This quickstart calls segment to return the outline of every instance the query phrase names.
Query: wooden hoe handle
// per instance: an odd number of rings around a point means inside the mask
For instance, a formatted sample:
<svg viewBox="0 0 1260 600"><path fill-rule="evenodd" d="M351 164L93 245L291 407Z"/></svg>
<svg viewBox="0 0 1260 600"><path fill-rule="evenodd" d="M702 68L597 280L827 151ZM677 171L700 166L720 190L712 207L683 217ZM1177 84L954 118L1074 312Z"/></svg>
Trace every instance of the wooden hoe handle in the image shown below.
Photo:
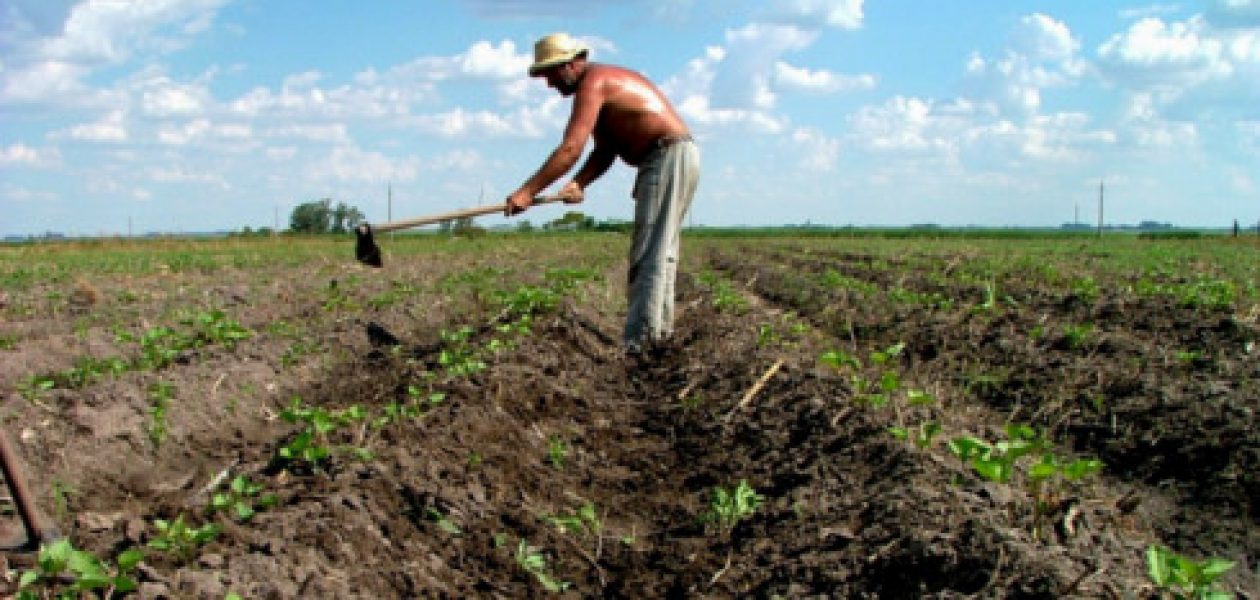
<svg viewBox="0 0 1260 600"><path fill-rule="evenodd" d="M372 232L380 233L411 228L465 218L505 212L508 203L498 204L458 210L445 213L406 219L371 225ZM534 197L533 205L545 204L560 201L561 197L555 196Z"/></svg>

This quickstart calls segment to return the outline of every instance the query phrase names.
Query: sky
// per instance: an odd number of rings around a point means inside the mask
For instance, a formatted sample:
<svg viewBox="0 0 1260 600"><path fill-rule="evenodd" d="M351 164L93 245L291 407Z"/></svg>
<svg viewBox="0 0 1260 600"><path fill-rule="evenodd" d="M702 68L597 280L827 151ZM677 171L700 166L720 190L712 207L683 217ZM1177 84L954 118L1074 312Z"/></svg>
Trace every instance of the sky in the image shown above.
<svg viewBox="0 0 1260 600"><path fill-rule="evenodd" d="M698 139L704 166L689 220L692 225L841 225L1054 226L1076 220L1096 224L1100 182L1105 185L1105 222L1124 225L1149 220L1198 227L1260 222L1260 0L1137 1L1053 0L618 0L398 0L0 0L0 235L116 235L287 227L294 206L324 198L358 207L373 223L502 202L557 146L572 103L526 73L538 37L567 31L589 47L591 60L630 67L657 83ZM633 168L619 163L589 188L580 210L599 219L631 220ZM541 205L514 219L483 217L486 226L557 219L566 209Z"/></svg>

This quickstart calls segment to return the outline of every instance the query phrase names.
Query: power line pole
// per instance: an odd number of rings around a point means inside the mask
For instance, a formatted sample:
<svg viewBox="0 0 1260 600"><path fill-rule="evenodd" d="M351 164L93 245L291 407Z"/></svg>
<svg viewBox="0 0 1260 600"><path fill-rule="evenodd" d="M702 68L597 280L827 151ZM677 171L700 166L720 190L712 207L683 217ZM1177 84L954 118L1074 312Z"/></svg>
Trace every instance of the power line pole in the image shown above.
<svg viewBox="0 0 1260 600"><path fill-rule="evenodd" d="M1101 238L1103 233L1104 221L1104 181L1100 178L1098 208L1098 237Z"/></svg>

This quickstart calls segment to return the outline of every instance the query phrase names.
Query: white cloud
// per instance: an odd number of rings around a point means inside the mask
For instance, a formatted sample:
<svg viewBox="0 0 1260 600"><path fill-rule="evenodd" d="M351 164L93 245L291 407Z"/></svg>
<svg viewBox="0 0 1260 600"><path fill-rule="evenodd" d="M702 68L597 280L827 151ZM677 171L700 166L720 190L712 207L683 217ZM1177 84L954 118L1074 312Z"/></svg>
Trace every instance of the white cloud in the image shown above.
<svg viewBox="0 0 1260 600"><path fill-rule="evenodd" d="M826 70L813 70L795 67L783 61L775 63L773 82L779 87L786 90L823 92L827 93L852 90L866 90L873 89L876 84L875 77L869 74L857 75L847 75L839 74Z"/></svg>
<svg viewBox="0 0 1260 600"><path fill-rule="evenodd" d="M168 167L151 167L147 172L149 179L154 182L161 183L192 183L202 185L211 185L226 191L232 187L223 176L219 174L195 170L185 166L172 166Z"/></svg>
<svg viewBox="0 0 1260 600"><path fill-rule="evenodd" d="M804 155L800 163L801 167L807 170L825 172L835 170L840 152L840 141L827 136L819 131L807 128L799 128L792 132L791 139L793 144L804 151Z"/></svg>
<svg viewBox="0 0 1260 600"><path fill-rule="evenodd" d="M354 146L342 146L333 149L327 157L308 166L307 179L314 182L371 182L376 183L389 181L405 183L415 181L420 170L420 160L414 157L396 159L377 152L363 150Z"/></svg>
<svg viewBox="0 0 1260 600"><path fill-rule="evenodd" d="M1081 46L1080 42L1074 37L1066 24L1041 13L1024 16L1009 39L1009 45L1014 51L1024 55L1035 61L1057 62L1068 61L1074 58Z"/></svg>
<svg viewBox="0 0 1260 600"><path fill-rule="evenodd" d="M16 143L6 147L0 145L0 166L4 166L25 165L29 166L38 164L40 161L39 153L34 149L21 143Z"/></svg>
<svg viewBox="0 0 1260 600"><path fill-rule="evenodd" d="M726 52L721 60L714 63L717 67L712 82L710 103L715 107L734 109L768 109L774 106L776 97L770 86L770 80L774 67L780 56L787 52L801 50L811 45L817 38L819 32L805 30L792 25L759 23L753 22L739 29L726 31Z"/></svg>
<svg viewBox="0 0 1260 600"><path fill-rule="evenodd" d="M308 141L326 143L340 143L349 141L347 126L343 123L327 123L325 124L299 124L271 127L263 131L264 137L271 138L301 139Z"/></svg>
<svg viewBox="0 0 1260 600"><path fill-rule="evenodd" d="M234 142L249 142L253 137L253 130L251 126L237 123L216 124L205 118L195 118L180 125L164 124L157 133L158 141L166 145L181 146L208 140L224 140ZM248 148L253 146L247 143L243 148Z"/></svg>
<svg viewBox="0 0 1260 600"><path fill-rule="evenodd" d="M1112 36L1098 48L1099 61L1113 77L1135 87L1154 87L1177 91L1215 77L1229 76L1233 69L1223 58L1224 44L1206 33L1202 19L1197 17L1185 22L1166 23L1158 18L1147 18L1134 23L1127 31Z"/></svg>
<svg viewBox="0 0 1260 600"><path fill-rule="evenodd" d="M0 103L42 103L60 106L79 106L105 103L88 90L82 79L99 68L122 64L138 51L168 53L183 46L188 39L206 28L225 0L149 0L130 2L107 0L88 0L72 5L55 1L46 6L24 1L6 5L3 9L8 24L0 26L0 46L6 58L4 68L0 70Z"/></svg>
<svg viewBox="0 0 1260 600"><path fill-rule="evenodd" d="M65 136L75 139L86 141L115 142L127 140L129 136L125 123L125 113L121 110L113 110L94 123L76 125L66 131L52 134L52 137L57 138Z"/></svg>
<svg viewBox="0 0 1260 600"><path fill-rule="evenodd" d="M859 29L863 23L863 0L776 0L770 3L769 14L771 20L785 22L804 27L830 27L848 30Z"/></svg>
<svg viewBox="0 0 1260 600"><path fill-rule="evenodd" d="M1037 13L1023 17L1009 38L1000 58L986 58L975 52L968 60L965 72L970 81L972 94L981 102L991 102L1007 111L1026 116L1035 115L1041 109L1043 89L1070 86L1080 80L1087 71L1086 63L1079 57L1080 43L1065 24L1043 14Z"/></svg>

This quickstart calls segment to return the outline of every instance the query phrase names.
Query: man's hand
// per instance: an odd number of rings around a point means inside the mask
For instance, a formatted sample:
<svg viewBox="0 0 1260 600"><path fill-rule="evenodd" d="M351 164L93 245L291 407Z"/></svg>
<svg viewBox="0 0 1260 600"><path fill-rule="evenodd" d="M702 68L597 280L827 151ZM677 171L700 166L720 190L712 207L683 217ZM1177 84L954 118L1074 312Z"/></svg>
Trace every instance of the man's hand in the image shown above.
<svg viewBox="0 0 1260 600"><path fill-rule="evenodd" d="M533 202L533 195L528 193L524 189L519 189L507 197L504 217L510 217L523 212L529 208Z"/></svg>
<svg viewBox="0 0 1260 600"><path fill-rule="evenodd" d="M564 186L559 191L556 196L562 200L567 204L578 204L584 201L584 189L578 185L576 181L570 181Z"/></svg>

